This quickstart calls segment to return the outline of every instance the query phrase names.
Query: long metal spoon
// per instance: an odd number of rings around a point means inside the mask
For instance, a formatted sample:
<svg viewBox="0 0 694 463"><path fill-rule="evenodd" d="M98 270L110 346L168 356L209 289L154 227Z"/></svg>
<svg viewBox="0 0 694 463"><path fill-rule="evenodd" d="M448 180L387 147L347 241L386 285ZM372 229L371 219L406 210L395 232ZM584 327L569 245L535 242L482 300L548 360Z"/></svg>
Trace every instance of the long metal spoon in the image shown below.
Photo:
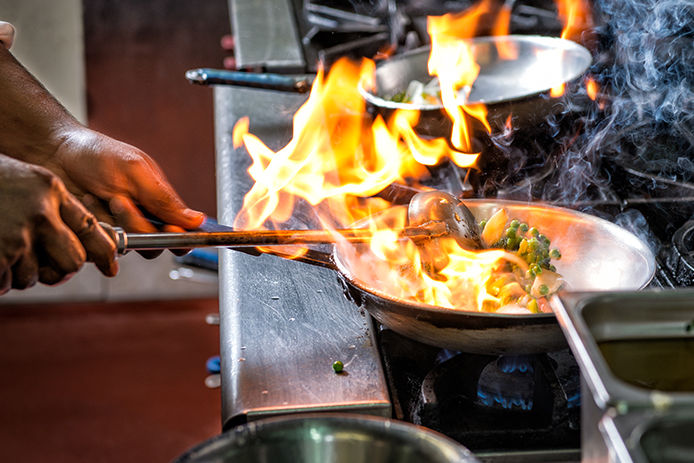
<svg viewBox="0 0 694 463"><path fill-rule="evenodd" d="M478 249L482 247L478 226L473 215L465 205L451 194L440 191L419 192L411 198L408 208L408 222L410 226L423 226L429 223L443 223L449 231L449 235L455 239L459 246L466 249ZM442 247L440 239L435 238L417 243L420 250L420 256L423 267L429 276L435 279L441 279L439 272L447 266L450 260L447 252Z"/></svg>
<svg viewBox="0 0 694 463"><path fill-rule="evenodd" d="M459 200L449 193L441 191L428 191L415 194L410 201L408 208L408 224L412 227L420 227L430 223L443 223L447 226L450 236L456 239L460 246L469 249L477 249L482 247L479 228L471 211Z"/></svg>

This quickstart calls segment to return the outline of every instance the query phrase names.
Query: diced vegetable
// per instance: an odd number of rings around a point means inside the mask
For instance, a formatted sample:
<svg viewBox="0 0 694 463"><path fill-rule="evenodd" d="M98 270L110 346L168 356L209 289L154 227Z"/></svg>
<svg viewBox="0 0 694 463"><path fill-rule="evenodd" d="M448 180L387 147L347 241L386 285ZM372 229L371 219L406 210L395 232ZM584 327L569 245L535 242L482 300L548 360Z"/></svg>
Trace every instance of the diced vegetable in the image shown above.
<svg viewBox="0 0 694 463"><path fill-rule="evenodd" d="M557 292L563 284L564 282L563 278L557 273L548 269L536 276L530 291L531 296L538 298L550 294Z"/></svg>
<svg viewBox="0 0 694 463"><path fill-rule="evenodd" d="M499 308L495 313L509 314L513 314L520 315L533 313L527 308L521 306L517 304L509 304Z"/></svg>
<svg viewBox="0 0 694 463"><path fill-rule="evenodd" d="M520 268L516 263L507 262L486 285L487 293L495 299L485 303L484 309L501 313L535 313L552 312L546 298L560 289L564 281L551 263L551 259L559 259L561 255L558 249L550 248L551 242L549 238L541 233L538 229L516 219L509 220L508 214L504 209L500 209L487 220L481 222L482 240L487 247L500 248L516 254L527 263L527 267Z"/></svg>
<svg viewBox="0 0 694 463"><path fill-rule="evenodd" d="M483 242L487 247L491 247L500 241L504 232L504 228L508 218L506 210L502 208L489 218L481 234L481 238Z"/></svg>

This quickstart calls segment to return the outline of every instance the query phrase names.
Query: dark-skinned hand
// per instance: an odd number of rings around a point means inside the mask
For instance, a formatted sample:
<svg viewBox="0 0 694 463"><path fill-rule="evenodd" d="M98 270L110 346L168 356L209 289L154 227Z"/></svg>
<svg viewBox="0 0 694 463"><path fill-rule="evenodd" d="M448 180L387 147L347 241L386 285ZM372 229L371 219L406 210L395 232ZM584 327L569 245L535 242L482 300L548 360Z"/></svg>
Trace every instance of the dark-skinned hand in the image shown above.
<svg viewBox="0 0 694 463"><path fill-rule="evenodd" d="M80 269L87 260L93 262L105 276L114 276L118 270L115 245L109 236L98 224L96 219L66 188L62 181L47 169L0 155L0 209L3 215L0 225L0 294L7 292L10 288L22 289L32 286L38 281L50 285L63 282Z"/></svg>
<svg viewBox="0 0 694 463"><path fill-rule="evenodd" d="M162 231L180 231L199 227L204 220L204 214L187 208L155 162L141 150L86 127L69 114L35 78L29 74L7 49L0 45L0 143L0 153L28 163L44 167L59 177L67 189L95 214L100 221L123 227L126 231L145 233L157 230L145 217L143 211L163 222ZM144 252L145 257L155 257L160 252Z"/></svg>

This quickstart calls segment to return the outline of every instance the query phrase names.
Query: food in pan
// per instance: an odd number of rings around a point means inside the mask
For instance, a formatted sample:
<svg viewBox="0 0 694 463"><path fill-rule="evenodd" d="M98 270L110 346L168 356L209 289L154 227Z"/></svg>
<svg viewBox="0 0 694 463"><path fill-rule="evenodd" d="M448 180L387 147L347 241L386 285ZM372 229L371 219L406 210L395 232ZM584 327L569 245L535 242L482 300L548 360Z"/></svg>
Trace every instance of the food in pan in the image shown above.
<svg viewBox="0 0 694 463"><path fill-rule="evenodd" d="M418 105L423 104L438 105L442 105L440 84L438 78L434 78L425 84L417 80L414 80L410 82L406 90L397 93L388 99L391 101L401 103L409 103Z"/></svg>
<svg viewBox="0 0 694 463"><path fill-rule="evenodd" d="M486 286L487 292L494 298L483 303L483 311L513 314L551 312L546 298L560 289L564 281L551 261L561 259L560 251L551 247L551 241L537 229L515 219L510 220L505 209L500 209L487 220L480 224L482 240L486 246L505 250L520 257L527 267L519 265L509 260L504 262L488 281Z"/></svg>
<svg viewBox="0 0 694 463"><path fill-rule="evenodd" d="M403 218L403 208L389 208L381 215L371 217L373 228L377 230L368 246L358 247L343 246L339 248L339 263L352 270L366 286L391 298L453 310L508 314L531 314L551 311L546 297L558 291L564 281L554 266L561 255L558 249L552 249L550 239L533 226L532 214L526 216L520 210L520 220L508 215L509 208L499 209L495 212L477 216L477 220L487 218L481 229L480 238L483 243L480 248L472 248L452 234L428 239L407 240L397 239L398 234L393 232L409 219L409 214ZM433 223L441 219L434 213ZM537 222L542 223L543 218L539 216Z"/></svg>

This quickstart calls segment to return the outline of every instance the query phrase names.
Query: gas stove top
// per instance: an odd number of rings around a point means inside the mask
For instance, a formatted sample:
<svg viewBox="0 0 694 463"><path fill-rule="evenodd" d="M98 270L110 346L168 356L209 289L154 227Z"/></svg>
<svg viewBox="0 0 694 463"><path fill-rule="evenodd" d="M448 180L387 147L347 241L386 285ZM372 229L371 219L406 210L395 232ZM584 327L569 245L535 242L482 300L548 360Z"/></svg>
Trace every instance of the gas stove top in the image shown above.
<svg viewBox="0 0 694 463"><path fill-rule="evenodd" d="M220 253L220 290L222 377L222 413L224 428L270 415L325 410L335 410L391 416L435 429L456 439L489 461L577 461L579 457L579 369L568 348L533 356L501 357L453 352L417 343L377 324L351 300L347 288L335 272L267 255L253 256L222 249ZM562 102L566 110L534 128L495 135L478 141L486 169L471 172L448 163L431 169L425 184L464 197L494 197L527 201L540 200L607 218L637 234L657 253L657 271L651 287L677 287L694 285L694 183L679 170L655 168L634 140L616 140L616 135L641 123L599 109L585 111L589 101L581 88ZM427 14L441 14L440 5L465 8L472 2L376 1L265 0L250 2L231 0L232 24L236 39L236 58L240 69L292 73L312 73L318 60L327 64L341 55L367 56L394 44L402 51L427 43L422 28ZM234 148L230 131L239 118L249 116L252 132L275 151L291 140L292 116L306 98L300 95L220 86L214 88L219 221L231 225L252 182L246 171L251 161L244 147ZM552 1L512 1L512 33L558 35L561 29ZM299 211L287 226L309 228L317 225L310 210ZM604 15L618 17L611 2L599 2ZM395 188L390 194L405 203L411 191ZM345 373L337 376L330 367L335 359L345 363ZM611 103L618 108L630 107L619 94ZM607 78L599 66L591 70L596 79ZM692 148L678 144L684 158ZM620 50L632 50L625 43Z"/></svg>

